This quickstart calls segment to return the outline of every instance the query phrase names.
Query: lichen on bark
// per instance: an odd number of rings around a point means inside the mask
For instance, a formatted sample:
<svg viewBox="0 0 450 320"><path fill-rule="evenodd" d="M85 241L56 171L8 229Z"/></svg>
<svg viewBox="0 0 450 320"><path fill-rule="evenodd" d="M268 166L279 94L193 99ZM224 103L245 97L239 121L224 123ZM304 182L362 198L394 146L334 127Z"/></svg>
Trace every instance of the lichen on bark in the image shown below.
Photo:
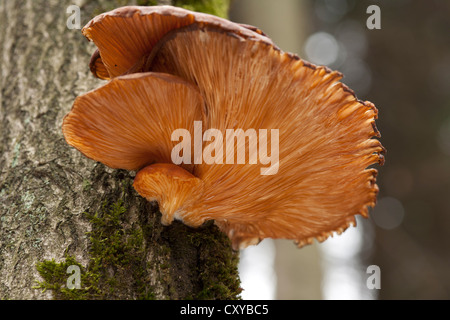
<svg viewBox="0 0 450 320"><path fill-rule="evenodd" d="M135 173L110 169L85 157L65 143L61 130L62 119L70 109L75 97L104 84L89 73L88 62L95 47L84 38L79 30L69 30L66 25L68 17L66 10L72 1L20 0L8 1L0 0L0 149L0 299L186 299L238 299L240 290L237 268L238 254L232 251L228 239L211 223L195 230L177 222L168 227L161 226L158 206L140 197L131 186ZM69 264L76 264L83 270L82 291L68 291L62 273ZM83 24L92 18L95 10L103 9L108 2L100 0L79 1ZM116 1L118 5L133 4L133 1Z"/></svg>

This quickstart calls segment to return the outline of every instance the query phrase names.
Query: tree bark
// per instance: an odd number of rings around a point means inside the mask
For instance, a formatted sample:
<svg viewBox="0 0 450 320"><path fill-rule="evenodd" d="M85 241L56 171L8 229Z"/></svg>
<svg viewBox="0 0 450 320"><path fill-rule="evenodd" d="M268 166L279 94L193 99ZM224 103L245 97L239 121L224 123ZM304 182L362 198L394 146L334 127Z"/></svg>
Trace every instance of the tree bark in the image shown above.
<svg viewBox="0 0 450 320"><path fill-rule="evenodd" d="M90 74L88 66L90 56L95 49L82 35L80 30L69 30L65 24L69 16L65 10L73 3L81 6L82 25L97 14L113 8L105 1L96 0L76 1L24 0L0 0L0 215L0 299L231 299L238 298L240 289L237 269L238 257L231 249L228 239L211 222L196 230L177 223L165 228L161 223L157 204L148 202L137 194L132 187L134 172L110 169L87 158L66 144L61 131L62 118L69 112L75 97L104 84ZM67 272L68 266L79 266L81 273L80 288L70 289L67 281L71 274ZM117 5L124 5L124 1L115 1Z"/></svg>

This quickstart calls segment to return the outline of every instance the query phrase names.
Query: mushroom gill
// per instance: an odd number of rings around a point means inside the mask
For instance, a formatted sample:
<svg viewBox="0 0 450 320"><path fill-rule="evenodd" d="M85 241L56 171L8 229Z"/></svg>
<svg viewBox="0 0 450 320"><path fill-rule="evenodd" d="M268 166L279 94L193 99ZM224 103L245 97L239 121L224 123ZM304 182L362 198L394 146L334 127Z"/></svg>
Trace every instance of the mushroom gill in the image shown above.
<svg viewBox="0 0 450 320"><path fill-rule="evenodd" d="M136 170L156 162L171 163L171 150L177 145L171 139L172 132L178 129L184 129L193 132L195 121L204 121L204 111L203 100L196 87L175 76L161 73L139 73L115 78L102 87L77 97L71 110L64 119L62 129L67 143L77 149L91 159L101 162L110 167L131 170ZM192 162L183 164L185 170L192 171L193 167ZM170 108L166 105L170 100Z"/></svg>
<svg viewBox="0 0 450 320"><path fill-rule="evenodd" d="M226 20L177 8L164 6L151 8L129 7L104 14L89 23L83 32L100 48L93 60L99 77L107 79L105 69L113 80L105 86L78 99L64 122L63 128L67 141L89 157L113 167L136 170L155 162L164 164L143 168L136 177L135 188L142 196L159 202L165 224L178 219L191 226L198 226L207 220L213 220L230 238L234 248L241 248L267 238L293 239L300 246L310 243L315 238L322 242L335 231L339 234L355 221L355 215L368 216L368 207L375 205L378 188L375 182L377 170L369 167L376 163L383 164L384 147L374 136L380 137L375 122L378 112L372 103L358 100L352 90L340 82L342 75L325 67L316 66L278 48L258 29L233 23ZM258 148L251 148L251 138L240 140L234 136L206 141L203 146L223 154L233 153L234 162L197 163L177 169L170 159L172 143L169 133L182 126L192 132L194 119L202 122L204 134L211 128L223 133L229 130L257 133L266 140L258 140ZM127 134L133 143L122 142L133 146L139 139L138 149L146 152L127 151L124 146L116 147L118 131L93 120L112 104L119 115L108 114L104 121L116 124L127 120ZM157 118L159 122L152 129L152 138L135 139L154 123ZM273 158L269 166L261 154L261 147ZM246 163L237 163L237 156L244 147ZM169 77L178 81L162 81L157 77L161 73ZM117 149L128 156L124 158L113 153ZM162 99L157 91L160 84L165 95ZM154 100L156 95L159 104L145 103ZM128 116L128 109L134 110L132 118ZM139 101L140 108L135 109L134 102ZM102 150L103 158L93 150ZM257 159L256 163L249 164L249 159ZM133 153L138 155L136 160L131 159ZM149 83L152 89L145 89ZM100 133L98 129L108 128Z"/></svg>
<svg viewBox="0 0 450 320"><path fill-rule="evenodd" d="M384 150L379 141L370 137L380 135L375 126L377 110L372 103L357 100L353 92L340 82L342 75L323 67L316 67L261 41L251 41L214 27L195 25L173 31L156 45L153 59L149 64L152 71L174 74L198 86L208 110L208 127L221 130L241 128L245 131L249 129L279 129L279 160L278 173L271 175L260 175L264 165L199 164L194 167L194 174L205 182L198 205L207 209L200 213L205 220L212 219L230 236L235 247L257 242L265 237L295 239L301 246L315 239L324 240L334 231L342 231L352 223L356 214L367 216L367 206L374 206L378 189L375 183L376 169L366 169L374 163L382 163Z"/></svg>

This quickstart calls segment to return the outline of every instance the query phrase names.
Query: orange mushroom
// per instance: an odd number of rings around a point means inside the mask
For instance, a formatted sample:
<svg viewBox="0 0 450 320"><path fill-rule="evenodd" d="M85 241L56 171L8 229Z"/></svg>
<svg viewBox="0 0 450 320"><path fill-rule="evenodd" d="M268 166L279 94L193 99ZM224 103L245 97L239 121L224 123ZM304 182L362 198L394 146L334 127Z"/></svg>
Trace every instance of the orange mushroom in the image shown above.
<svg viewBox="0 0 450 320"><path fill-rule="evenodd" d="M261 30L252 26L233 23L227 20L212 15L189 11L181 8L169 6L152 6L148 7L126 6L100 15L91 20L81 31L90 41L94 41L98 48L92 57L90 65L94 75L101 79L109 79L130 72L130 69L135 68L141 64L143 59L150 53L154 45L166 34L170 31L181 27L196 24L217 26L225 30L231 29L238 34L272 43Z"/></svg>
<svg viewBox="0 0 450 320"><path fill-rule="evenodd" d="M145 198L158 201L165 224L177 219L190 226L198 226L211 219L230 237L234 248L241 248L267 238L293 239L300 246L310 243L315 238L322 242L335 231L340 234L351 224L355 224L355 215L368 216L368 206L375 206L378 188L375 183L377 170L369 167L375 163L383 164L385 151L380 142L372 137L380 135L374 123L378 112L372 103L359 101L350 89L339 81L343 75L337 72L305 62L295 55L283 52L258 29L233 23L226 20L173 7L164 6L151 8L129 7L104 14L90 22L83 30L99 47L97 75L101 77L106 69L113 80L104 87L77 99L74 108L64 121L63 130L68 142L90 157L111 167L139 170L134 183L135 189ZM172 143L169 131L182 127L195 134L194 119L202 123L202 147L217 154L233 154L234 163L219 161L212 163L192 160L189 165L178 166L170 160ZM258 141L257 148L251 148L251 138L239 141L235 136L208 139L207 131L213 129L223 133L230 131L262 134L266 138ZM263 161L262 147L273 156L276 150L279 156L269 165ZM146 136L155 118L161 120L150 137L140 140L134 137ZM256 163L235 163L244 147L246 160L257 159ZM167 95L161 99L156 91L159 84ZM170 79L170 85L154 79L164 73L163 79ZM126 132L114 129L127 120ZM159 104L150 104L147 110L144 101L158 99ZM130 146L139 140L138 147L124 148L130 136ZM96 149L106 156L91 153ZM150 83L153 91L144 89ZM104 118L95 120L101 112ZM184 104L181 98L188 95ZM135 99L140 107L135 109ZM130 108L133 116L127 116Z"/></svg>

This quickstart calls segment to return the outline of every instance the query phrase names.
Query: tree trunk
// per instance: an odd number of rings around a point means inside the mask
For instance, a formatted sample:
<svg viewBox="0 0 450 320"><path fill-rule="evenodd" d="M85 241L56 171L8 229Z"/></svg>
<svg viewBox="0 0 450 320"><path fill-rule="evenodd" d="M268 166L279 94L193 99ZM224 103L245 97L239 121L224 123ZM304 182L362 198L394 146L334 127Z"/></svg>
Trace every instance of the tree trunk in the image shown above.
<svg viewBox="0 0 450 320"><path fill-rule="evenodd" d="M90 75L88 64L95 47L82 36L80 30L68 30L66 22L70 15L65 10L72 4L80 4L82 25L98 13L114 8L105 1L96 0L64 1L35 0L0 0L0 152L0 299L216 299L237 298L240 292L237 268L238 256L231 249L228 239L211 223L194 230L176 222L168 227L161 226L157 204L148 202L137 194L132 187L134 173L122 170L113 170L88 159L65 143L61 130L62 118L69 112L75 97L105 83ZM73 290L71 276L78 276L71 266L79 267L79 282ZM124 5L124 1L114 1L117 6Z"/></svg>

